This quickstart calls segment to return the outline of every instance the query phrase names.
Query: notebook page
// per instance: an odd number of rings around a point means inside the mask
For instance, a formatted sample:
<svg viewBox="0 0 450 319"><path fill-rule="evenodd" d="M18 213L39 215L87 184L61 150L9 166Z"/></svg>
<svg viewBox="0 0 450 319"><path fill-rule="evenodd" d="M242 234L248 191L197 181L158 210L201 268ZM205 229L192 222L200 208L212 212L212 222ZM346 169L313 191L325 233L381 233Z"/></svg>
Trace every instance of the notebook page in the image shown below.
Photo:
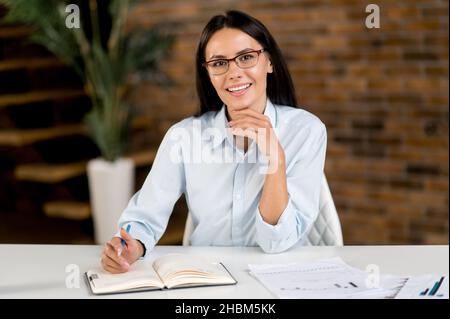
<svg viewBox="0 0 450 319"><path fill-rule="evenodd" d="M100 268L92 269L87 272L88 277L92 278L92 288L95 293L104 293L113 292L145 287L163 288L163 284L158 275L152 267L150 262L143 260L139 260L132 264L128 272L119 274L112 274Z"/></svg>
<svg viewBox="0 0 450 319"><path fill-rule="evenodd" d="M154 268L169 288L178 285L198 283L198 284L217 283L234 283L234 281L220 263L213 263L199 256L191 256L183 254L178 254L174 253L162 256L156 259L153 264Z"/></svg>

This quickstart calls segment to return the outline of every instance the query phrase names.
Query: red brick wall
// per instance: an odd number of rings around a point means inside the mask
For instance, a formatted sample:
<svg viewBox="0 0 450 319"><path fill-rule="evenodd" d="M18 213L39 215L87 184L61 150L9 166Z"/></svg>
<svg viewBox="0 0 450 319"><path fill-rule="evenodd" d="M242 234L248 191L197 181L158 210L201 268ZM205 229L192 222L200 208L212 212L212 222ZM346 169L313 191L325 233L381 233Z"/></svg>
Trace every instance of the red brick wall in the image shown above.
<svg viewBox="0 0 450 319"><path fill-rule="evenodd" d="M177 33L178 38L172 58L165 68L177 83L175 87L164 90L142 85L137 98L143 109L164 119L162 131L174 120L191 115L197 108L194 75L194 55L200 32L211 16L231 8L243 10L258 18L271 30L287 59L301 105L321 118L328 128L328 149L325 169L341 220L345 244L437 244L448 243L449 182L448 133L448 0L398 1L360 1L356 0L302 1L164 1L148 0L131 11L131 23L144 26L165 20L175 20L185 24ZM365 7L369 2L379 4L381 11L381 29L369 29L365 27Z"/></svg>

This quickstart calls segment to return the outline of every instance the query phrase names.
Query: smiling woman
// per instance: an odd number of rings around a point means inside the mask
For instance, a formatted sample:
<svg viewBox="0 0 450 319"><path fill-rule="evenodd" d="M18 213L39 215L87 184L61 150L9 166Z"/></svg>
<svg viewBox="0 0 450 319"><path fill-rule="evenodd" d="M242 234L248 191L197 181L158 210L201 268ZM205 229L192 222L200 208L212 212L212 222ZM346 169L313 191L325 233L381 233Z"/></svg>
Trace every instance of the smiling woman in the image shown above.
<svg viewBox="0 0 450 319"><path fill-rule="evenodd" d="M294 87L281 51L275 40L265 26L258 20L242 12L230 11L225 15L219 15L212 18L206 26L201 36L197 50L196 60L197 82L197 90L200 102L200 115L212 110L220 110L223 104L227 105L229 96L222 91L231 88L241 83L253 85L253 99L246 96L246 103L256 102L255 96L259 97L260 110L264 102L264 98L268 96L273 103L280 105L297 106ZM245 105L245 101L241 101L239 105ZM215 71L220 68L220 72Z"/></svg>
<svg viewBox="0 0 450 319"><path fill-rule="evenodd" d="M127 271L132 263L154 247L165 230L175 202L184 192L193 224L193 230L190 240L191 245L242 246L260 246L264 252L272 253L284 251L299 242L304 245L307 234L318 215L320 187L323 173L326 145L326 130L324 124L314 115L297 107L293 84L279 47L265 26L253 17L238 11L229 11L224 15L213 16L201 34L196 56L197 88L201 112L172 126L166 134L159 148L151 170L141 190L133 196L119 221L119 227L133 225L129 234L122 230L106 244L102 257L102 265L106 270L114 273ZM121 247L119 236L126 242L121 255L117 253ZM237 154L230 162L229 153ZM261 161L250 161L256 157Z"/></svg>
<svg viewBox="0 0 450 319"><path fill-rule="evenodd" d="M205 50L205 54L208 61L203 64L208 70L211 82L220 98L225 104L230 106L233 110L237 110L251 107L258 111L262 112L265 107L266 97L266 82L267 74L274 72L271 64L268 53L263 53L265 50L257 41L247 34L237 29L228 28L224 28L215 33L210 39ZM231 56L236 53L236 56L230 59L224 58L222 54L217 54L214 52L224 52L226 56ZM244 47L245 49L239 50Z"/></svg>

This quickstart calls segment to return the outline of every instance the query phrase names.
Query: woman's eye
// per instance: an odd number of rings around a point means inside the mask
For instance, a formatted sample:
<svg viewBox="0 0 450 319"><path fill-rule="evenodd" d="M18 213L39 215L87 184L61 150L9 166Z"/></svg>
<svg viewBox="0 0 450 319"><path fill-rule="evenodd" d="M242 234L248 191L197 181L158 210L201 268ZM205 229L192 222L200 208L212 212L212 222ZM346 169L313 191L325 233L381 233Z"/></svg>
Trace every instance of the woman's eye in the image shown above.
<svg viewBox="0 0 450 319"><path fill-rule="evenodd" d="M220 67L226 65L227 61L221 60L216 60L218 61L214 61L212 64L213 67Z"/></svg>
<svg viewBox="0 0 450 319"><path fill-rule="evenodd" d="M251 54L245 54L243 55L238 59L242 61L247 61L252 59L255 57Z"/></svg>

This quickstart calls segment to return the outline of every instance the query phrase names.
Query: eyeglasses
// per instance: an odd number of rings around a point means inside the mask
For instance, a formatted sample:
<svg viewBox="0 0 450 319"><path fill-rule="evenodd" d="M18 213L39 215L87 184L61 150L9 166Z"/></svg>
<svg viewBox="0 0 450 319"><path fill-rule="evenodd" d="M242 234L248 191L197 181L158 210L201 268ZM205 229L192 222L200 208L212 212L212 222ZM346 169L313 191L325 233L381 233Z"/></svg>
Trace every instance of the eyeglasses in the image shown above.
<svg viewBox="0 0 450 319"><path fill-rule="evenodd" d="M263 48L259 50L254 50L245 52L236 56L236 57L228 59L225 58L215 59L202 63L202 66L207 68L211 75L219 75L223 74L227 72L231 61L234 61L239 68L243 69L247 69L253 67L258 63L259 55L266 50Z"/></svg>

